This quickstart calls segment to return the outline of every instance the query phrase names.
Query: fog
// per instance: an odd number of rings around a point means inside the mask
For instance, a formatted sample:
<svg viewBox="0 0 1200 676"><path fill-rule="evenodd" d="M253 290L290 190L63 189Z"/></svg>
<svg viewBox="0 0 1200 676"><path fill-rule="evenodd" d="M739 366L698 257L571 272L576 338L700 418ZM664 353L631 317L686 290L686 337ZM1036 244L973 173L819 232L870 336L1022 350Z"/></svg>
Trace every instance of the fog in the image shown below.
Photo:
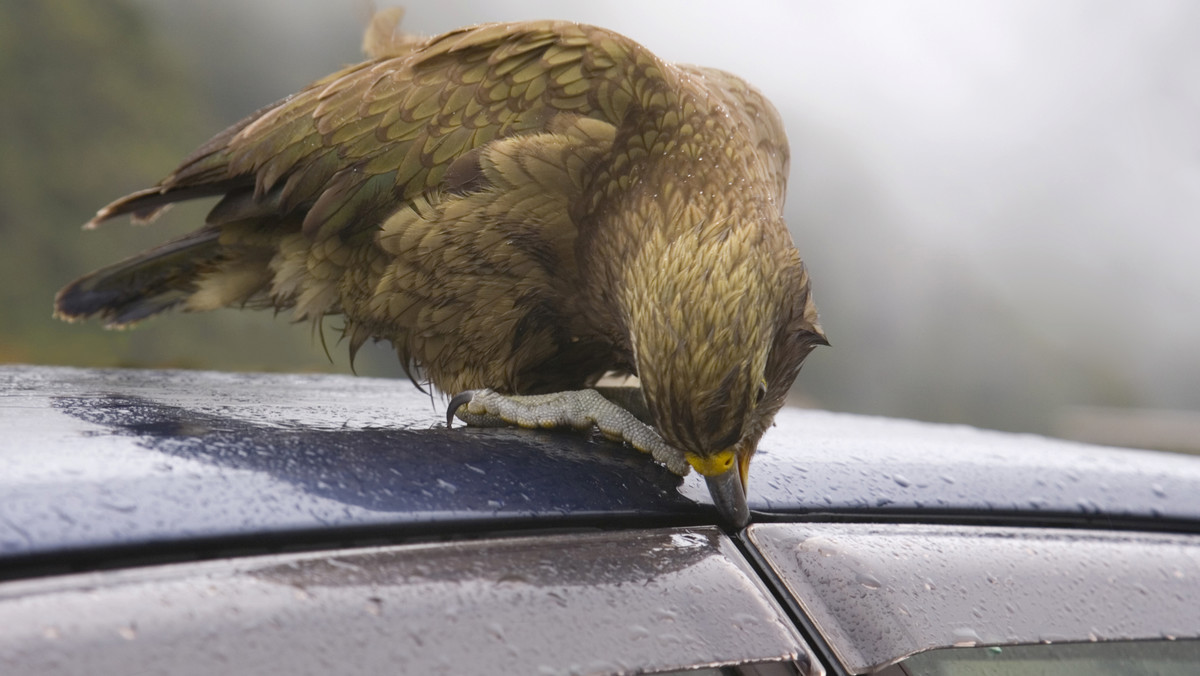
<svg viewBox="0 0 1200 676"><path fill-rule="evenodd" d="M1193 2L642 2L409 2L404 26L425 35L480 21L559 18L598 24L631 36L668 60L698 63L738 73L767 93L784 116L794 154L786 217L813 276L816 296L833 346L814 352L799 379L803 399L829 408L1047 432L1064 409L1080 404L1200 410L1200 264L1200 229L1194 225L1200 204L1200 5ZM350 1L145 0L158 32L183 55L227 123L354 59L369 5Z"/></svg>

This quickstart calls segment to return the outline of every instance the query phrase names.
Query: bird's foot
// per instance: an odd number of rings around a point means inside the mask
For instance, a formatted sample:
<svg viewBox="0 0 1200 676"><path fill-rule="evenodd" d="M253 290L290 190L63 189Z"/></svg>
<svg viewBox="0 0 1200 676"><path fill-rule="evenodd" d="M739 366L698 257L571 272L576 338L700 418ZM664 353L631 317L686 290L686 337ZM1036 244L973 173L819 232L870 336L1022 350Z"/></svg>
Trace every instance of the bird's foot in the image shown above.
<svg viewBox="0 0 1200 676"><path fill-rule="evenodd" d="M491 427L517 425L524 428L565 429L587 430L594 426L608 439L629 444L640 451L648 453L674 473L683 476L689 472L690 466L682 452L668 445L651 426L641 421L629 411L608 399L594 388L537 395L503 395L488 389L461 392L451 399L447 414L448 428L455 417L472 426Z"/></svg>

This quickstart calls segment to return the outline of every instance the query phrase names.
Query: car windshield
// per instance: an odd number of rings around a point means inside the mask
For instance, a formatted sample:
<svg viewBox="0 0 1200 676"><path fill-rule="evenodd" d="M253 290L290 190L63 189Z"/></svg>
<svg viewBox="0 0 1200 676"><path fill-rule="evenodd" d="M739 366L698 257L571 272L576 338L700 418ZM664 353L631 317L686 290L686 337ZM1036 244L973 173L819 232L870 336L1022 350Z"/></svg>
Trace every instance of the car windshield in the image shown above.
<svg viewBox="0 0 1200 676"><path fill-rule="evenodd" d="M1184 641L1146 641L1075 643L939 649L915 655L879 673L888 676L1178 676L1200 674L1200 641Z"/></svg>

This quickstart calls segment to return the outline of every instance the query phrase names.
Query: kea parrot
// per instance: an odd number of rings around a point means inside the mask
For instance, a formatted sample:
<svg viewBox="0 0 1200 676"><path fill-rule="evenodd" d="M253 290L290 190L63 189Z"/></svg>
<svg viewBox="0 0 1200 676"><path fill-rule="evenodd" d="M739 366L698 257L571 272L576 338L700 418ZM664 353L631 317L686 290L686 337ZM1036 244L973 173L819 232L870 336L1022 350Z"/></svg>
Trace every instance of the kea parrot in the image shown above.
<svg viewBox="0 0 1200 676"><path fill-rule="evenodd" d="M86 228L123 214L146 222L174 202L219 196L201 228L74 281L56 296L56 316L71 320L96 317L110 327L125 327L165 310L201 311L227 307L284 309L300 322L340 315L352 358L367 339L390 341L409 375L453 396L448 413L474 425L592 428L651 454L675 474L702 473L724 522L739 528L750 520L745 494L751 458L812 348L827 344L811 295L809 277L782 218L790 153L779 114L760 92L738 77L716 69L669 63L616 32L577 23L544 21L475 25L425 39L400 33L395 12L377 15L363 43L370 58L326 77L216 134L159 183L103 207ZM604 374L636 375L638 388L595 388Z"/></svg>

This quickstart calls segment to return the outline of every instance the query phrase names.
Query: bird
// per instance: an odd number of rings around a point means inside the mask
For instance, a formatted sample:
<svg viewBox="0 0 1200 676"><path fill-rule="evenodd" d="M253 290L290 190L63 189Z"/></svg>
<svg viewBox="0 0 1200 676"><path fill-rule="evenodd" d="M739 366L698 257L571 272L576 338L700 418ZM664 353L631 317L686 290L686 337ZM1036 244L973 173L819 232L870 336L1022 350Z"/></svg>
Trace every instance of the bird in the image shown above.
<svg viewBox="0 0 1200 676"><path fill-rule="evenodd" d="M218 197L199 229L77 279L56 294L55 315L69 321L97 318L109 328L123 328L170 309L201 312L225 307L287 310L298 323L340 315L351 358L367 340L391 342L409 378L452 396L448 413L474 425L597 428L607 437L632 444L681 476L694 469L704 476L721 520L737 528L750 521L745 495L751 458L812 349L828 343L813 302L809 276L782 217L790 153L780 115L763 94L739 77L717 69L667 62L620 33L584 24L551 20L480 24L425 38L402 33L397 15L384 13L372 22L363 43L368 59L329 75L214 135L157 184L111 202L84 226L89 229L123 214L145 223L176 202ZM596 386L605 373L635 376L637 385L624 395Z"/></svg>

